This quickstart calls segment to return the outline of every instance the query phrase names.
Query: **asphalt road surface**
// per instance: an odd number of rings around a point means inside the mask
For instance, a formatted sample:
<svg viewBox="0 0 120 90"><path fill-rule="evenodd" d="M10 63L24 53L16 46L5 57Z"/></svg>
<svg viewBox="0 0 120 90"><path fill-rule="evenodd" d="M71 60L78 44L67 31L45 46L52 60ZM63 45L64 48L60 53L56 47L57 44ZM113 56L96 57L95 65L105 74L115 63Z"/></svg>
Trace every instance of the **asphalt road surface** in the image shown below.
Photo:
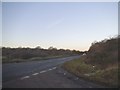
<svg viewBox="0 0 120 90"><path fill-rule="evenodd" d="M104 88L103 86L87 81L86 81L71 74L64 70L61 66L64 62L69 61L76 58L78 58L81 56L72 56L70 57L54 59L51 59L43 61L33 61L29 62L15 63L3 64L2 69L2 88Z"/></svg>

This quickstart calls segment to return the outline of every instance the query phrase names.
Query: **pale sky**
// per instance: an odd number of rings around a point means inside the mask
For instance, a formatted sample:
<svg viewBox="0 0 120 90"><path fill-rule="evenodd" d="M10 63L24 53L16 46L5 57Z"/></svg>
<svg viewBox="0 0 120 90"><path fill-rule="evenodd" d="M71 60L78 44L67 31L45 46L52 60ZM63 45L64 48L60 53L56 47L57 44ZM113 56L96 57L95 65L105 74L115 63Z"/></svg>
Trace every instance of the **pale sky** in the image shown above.
<svg viewBox="0 0 120 90"><path fill-rule="evenodd" d="M95 40L99 41L109 37L109 36L113 36L118 34L118 3L116 2L87 2L76 2L78 3L68 2L39 2L15 2L3 2L2 5L2 46L15 47L20 47L18 46L27 47L33 47L40 46L43 48L47 48L51 46L58 48L69 49L73 50L74 49L82 51L87 50L88 50L92 42L96 41Z"/></svg>

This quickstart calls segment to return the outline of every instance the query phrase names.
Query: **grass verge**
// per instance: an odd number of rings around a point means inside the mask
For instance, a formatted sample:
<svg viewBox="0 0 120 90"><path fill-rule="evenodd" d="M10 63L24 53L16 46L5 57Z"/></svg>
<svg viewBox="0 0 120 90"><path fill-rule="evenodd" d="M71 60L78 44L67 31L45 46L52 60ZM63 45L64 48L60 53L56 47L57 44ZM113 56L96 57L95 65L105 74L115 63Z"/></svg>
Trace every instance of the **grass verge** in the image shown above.
<svg viewBox="0 0 120 90"><path fill-rule="evenodd" d="M94 66L90 64L85 63L84 60L86 58L82 57L80 59L76 59L71 61L65 62L62 67L67 70L67 71L72 73L81 78L92 81L96 83L110 87L118 87L118 67L117 65L103 69L100 68L96 66ZM120 71L119 69L119 73L120 75Z"/></svg>

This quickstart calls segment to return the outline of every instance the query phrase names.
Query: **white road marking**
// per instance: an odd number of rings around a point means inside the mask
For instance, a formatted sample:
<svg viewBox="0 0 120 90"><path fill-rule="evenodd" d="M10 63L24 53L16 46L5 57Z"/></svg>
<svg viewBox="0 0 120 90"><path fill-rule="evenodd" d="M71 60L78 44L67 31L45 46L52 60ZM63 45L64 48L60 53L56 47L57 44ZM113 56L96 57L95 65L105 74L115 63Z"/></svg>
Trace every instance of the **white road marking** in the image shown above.
<svg viewBox="0 0 120 90"><path fill-rule="evenodd" d="M38 75L40 73L33 73L35 74L31 74L34 75Z"/></svg>
<svg viewBox="0 0 120 90"><path fill-rule="evenodd" d="M39 72L42 73L46 72L46 70L45 70L43 71Z"/></svg>
<svg viewBox="0 0 120 90"><path fill-rule="evenodd" d="M44 72L50 71L56 69L56 67L52 67L54 68L49 68L51 69L41 71L40 73L46 73ZM30 76L24 76L26 77L22 77L21 80L28 78L30 78ZM31 74L34 75L38 75L39 73L33 73L35 74ZM66 73L63 74L66 75Z"/></svg>
<svg viewBox="0 0 120 90"><path fill-rule="evenodd" d="M56 69L56 67L51 68L54 69Z"/></svg>
<svg viewBox="0 0 120 90"><path fill-rule="evenodd" d="M29 76L24 76L26 77L22 77L21 80L31 77Z"/></svg>
<svg viewBox="0 0 120 90"><path fill-rule="evenodd" d="M41 71L40 73L44 73L48 71L50 71L56 69L56 67L52 67L54 68L49 68L51 69Z"/></svg>
<svg viewBox="0 0 120 90"><path fill-rule="evenodd" d="M53 69L48 69L49 71Z"/></svg>

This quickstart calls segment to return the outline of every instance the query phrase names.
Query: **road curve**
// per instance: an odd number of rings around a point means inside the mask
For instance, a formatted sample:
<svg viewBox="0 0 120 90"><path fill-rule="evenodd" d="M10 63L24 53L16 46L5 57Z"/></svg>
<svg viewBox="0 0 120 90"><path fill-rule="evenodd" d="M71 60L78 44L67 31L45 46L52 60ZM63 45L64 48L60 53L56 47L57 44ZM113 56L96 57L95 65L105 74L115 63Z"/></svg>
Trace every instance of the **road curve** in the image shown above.
<svg viewBox="0 0 120 90"><path fill-rule="evenodd" d="M46 60L44 61L33 61L29 62L15 63L3 64L2 69L3 71L2 76L3 82L2 80L3 86L3 88L93 88L97 87L102 88L103 86L92 83L81 79L69 73L61 68L62 63L63 63L70 60L81 57L79 56L72 56L70 57L62 58Z"/></svg>
<svg viewBox="0 0 120 90"><path fill-rule="evenodd" d="M52 59L40 61L35 61L27 62L17 63L13 63L3 64L2 67L2 76L3 82L4 82L15 79L19 77L27 75L37 71L41 71L41 70L49 68L55 66L59 64L61 64L65 62L73 59L76 58L81 57L79 56L71 56L73 57L60 58L56 59Z"/></svg>

